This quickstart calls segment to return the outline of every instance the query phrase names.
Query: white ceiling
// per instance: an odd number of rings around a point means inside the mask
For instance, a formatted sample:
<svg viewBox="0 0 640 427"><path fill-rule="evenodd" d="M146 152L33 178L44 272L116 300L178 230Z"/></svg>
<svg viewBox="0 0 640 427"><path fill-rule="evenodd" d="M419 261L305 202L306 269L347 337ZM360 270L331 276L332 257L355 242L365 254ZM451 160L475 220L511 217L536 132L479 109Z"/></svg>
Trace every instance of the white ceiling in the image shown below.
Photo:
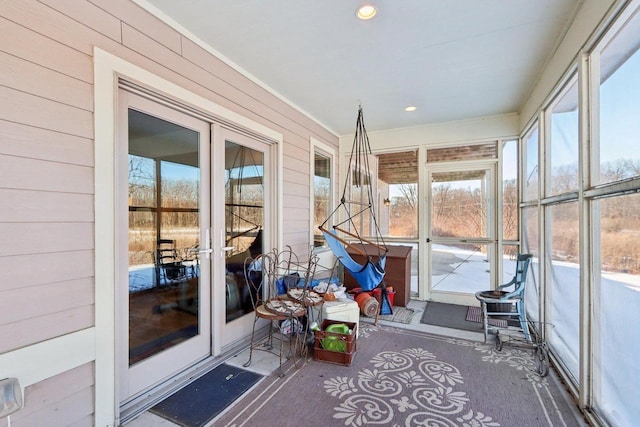
<svg viewBox="0 0 640 427"><path fill-rule="evenodd" d="M358 0L326 0L318 2L303 0L136 0L139 4L194 35L255 79L339 135L353 133L359 104L363 107L367 131L397 128L516 112L527 99L541 72L565 33L582 0L371 0L378 8L378 15L368 22L355 19L356 8L365 2ZM417 111L410 113L403 111L406 105L416 105Z"/></svg>

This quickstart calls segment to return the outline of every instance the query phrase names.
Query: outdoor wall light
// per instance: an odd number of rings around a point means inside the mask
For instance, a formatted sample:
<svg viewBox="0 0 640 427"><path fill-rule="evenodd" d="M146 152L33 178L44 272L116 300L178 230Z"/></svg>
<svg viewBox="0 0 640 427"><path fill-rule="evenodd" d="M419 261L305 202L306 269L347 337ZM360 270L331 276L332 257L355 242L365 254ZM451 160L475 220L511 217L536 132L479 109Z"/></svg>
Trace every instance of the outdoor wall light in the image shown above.
<svg viewBox="0 0 640 427"><path fill-rule="evenodd" d="M4 418L23 407L23 397L21 388L17 378L7 378L0 380L0 418Z"/></svg>
<svg viewBox="0 0 640 427"><path fill-rule="evenodd" d="M385 198L383 202L385 206L389 207L391 203L389 198Z"/></svg>

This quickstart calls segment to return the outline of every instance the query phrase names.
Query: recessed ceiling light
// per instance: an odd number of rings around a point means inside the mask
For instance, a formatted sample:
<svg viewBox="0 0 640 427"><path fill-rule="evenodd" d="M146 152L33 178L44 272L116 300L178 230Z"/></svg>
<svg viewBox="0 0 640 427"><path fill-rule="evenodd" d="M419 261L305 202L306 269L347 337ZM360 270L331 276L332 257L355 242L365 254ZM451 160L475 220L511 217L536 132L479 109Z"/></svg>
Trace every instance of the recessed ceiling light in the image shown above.
<svg viewBox="0 0 640 427"><path fill-rule="evenodd" d="M406 108L405 106L405 111L408 112L412 112L417 110L417 107L413 106L407 106Z"/></svg>
<svg viewBox="0 0 640 427"><path fill-rule="evenodd" d="M372 5L367 4L362 6L358 9L356 14L359 19L364 20L368 20L372 18L376 15L377 11L377 9Z"/></svg>

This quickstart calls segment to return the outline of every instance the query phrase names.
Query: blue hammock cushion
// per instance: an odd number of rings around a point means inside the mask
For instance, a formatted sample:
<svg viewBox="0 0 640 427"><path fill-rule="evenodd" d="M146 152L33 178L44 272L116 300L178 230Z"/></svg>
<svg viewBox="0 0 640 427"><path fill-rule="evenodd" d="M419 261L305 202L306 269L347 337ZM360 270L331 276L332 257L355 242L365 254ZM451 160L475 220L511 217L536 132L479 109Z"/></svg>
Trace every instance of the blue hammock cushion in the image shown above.
<svg viewBox="0 0 640 427"><path fill-rule="evenodd" d="M376 262L371 262L370 257L364 266L354 260L348 252L346 248L338 239L335 235L322 229L323 234L328 245L334 254L339 260L344 267L352 276L363 290L368 291L372 290L378 286L382 281L385 275L386 255L382 254Z"/></svg>

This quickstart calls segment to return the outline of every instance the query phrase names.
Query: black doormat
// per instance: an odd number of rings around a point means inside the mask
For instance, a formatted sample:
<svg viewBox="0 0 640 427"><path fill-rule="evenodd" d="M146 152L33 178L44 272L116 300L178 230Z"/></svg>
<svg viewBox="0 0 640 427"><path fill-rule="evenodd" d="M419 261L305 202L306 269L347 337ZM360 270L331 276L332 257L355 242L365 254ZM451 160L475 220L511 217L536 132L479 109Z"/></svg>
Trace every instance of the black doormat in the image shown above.
<svg viewBox="0 0 640 427"><path fill-rule="evenodd" d="M225 364L222 364L151 408L150 411L183 427L200 427L208 423L260 380L264 376Z"/></svg>
<svg viewBox="0 0 640 427"><path fill-rule="evenodd" d="M474 322L466 320L468 310L468 306L433 302L428 302L422 317L421 323L450 328L476 332L483 332L483 327L481 323Z"/></svg>

